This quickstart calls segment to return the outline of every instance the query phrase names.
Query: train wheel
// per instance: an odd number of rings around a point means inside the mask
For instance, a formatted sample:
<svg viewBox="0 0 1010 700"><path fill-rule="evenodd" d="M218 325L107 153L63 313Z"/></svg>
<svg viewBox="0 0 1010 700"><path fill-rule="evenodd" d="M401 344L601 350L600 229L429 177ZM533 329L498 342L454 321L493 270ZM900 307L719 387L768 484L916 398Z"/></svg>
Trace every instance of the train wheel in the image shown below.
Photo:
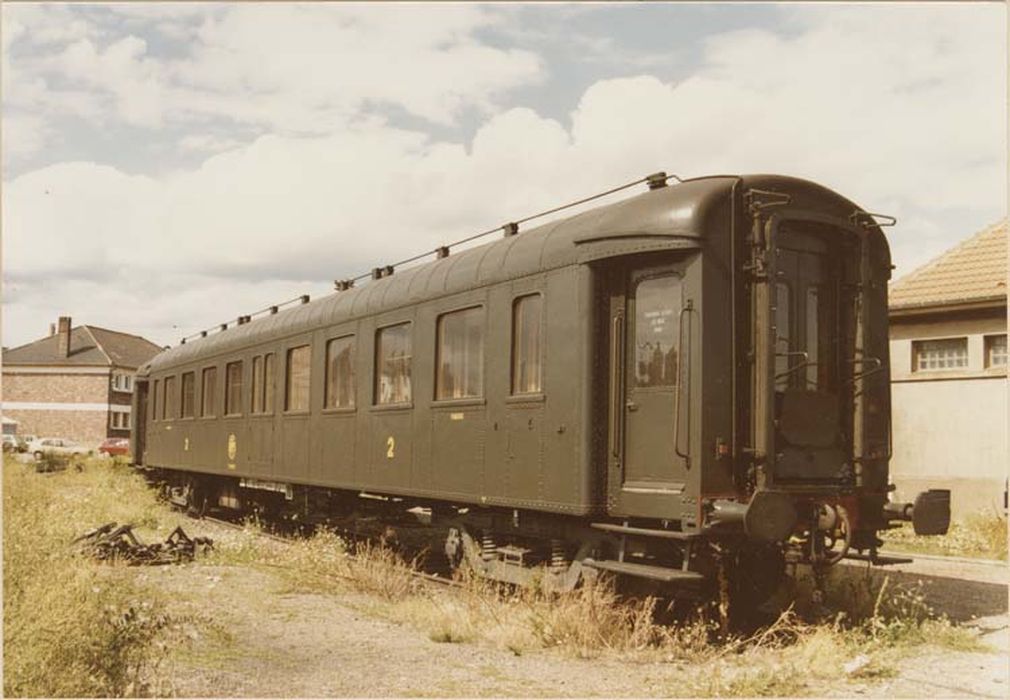
<svg viewBox="0 0 1010 700"><path fill-rule="evenodd" d="M770 614L763 609L764 604L768 602L780 588L785 576L785 560L782 548L774 545L758 546L750 545L736 548L732 555L729 569L730 579L730 595L729 616L734 626L741 625L745 627L758 623Z"/></svg>
<svg viewBox="0 0 1010 700"><path fill-rule="evenodd" d="M187 514L195 518L203 518L207 511L208 507L208 502L207 489L200 484L198 480L192 478L187 481L185 493L186 507Z"/></svg>

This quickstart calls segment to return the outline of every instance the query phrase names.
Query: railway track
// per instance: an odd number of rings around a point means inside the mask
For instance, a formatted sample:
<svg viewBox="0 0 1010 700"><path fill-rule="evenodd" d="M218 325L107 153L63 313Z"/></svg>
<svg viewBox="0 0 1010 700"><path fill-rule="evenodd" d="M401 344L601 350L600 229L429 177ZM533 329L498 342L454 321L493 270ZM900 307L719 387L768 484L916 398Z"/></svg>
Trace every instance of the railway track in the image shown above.
<svg viewBox="0 0 1010 700"><path fill-rule="evenodd" d="M873 575L880 578L890 576L892 580L920 586L935 611L945 613L953 620L966 622L977 618L1007 614L1007 595L1010 570L1005 562L993 562L952 557L908 554L914 561L908 564L873 570ZM447 570L411 570L411 576L428 583L446 587L458 587L463 584L449 576ZM299 533L277 534L260 529L255 532L256 536L287 544L305 536ZM370 541L374 543L380 540L373 535L338 527L336 533L352 542ZM245 530L243 524L206 514L201 520L234 530ZM843 562L846 568L864 566L858 563ZM408 552L407 560L421 551Z"/></svg>

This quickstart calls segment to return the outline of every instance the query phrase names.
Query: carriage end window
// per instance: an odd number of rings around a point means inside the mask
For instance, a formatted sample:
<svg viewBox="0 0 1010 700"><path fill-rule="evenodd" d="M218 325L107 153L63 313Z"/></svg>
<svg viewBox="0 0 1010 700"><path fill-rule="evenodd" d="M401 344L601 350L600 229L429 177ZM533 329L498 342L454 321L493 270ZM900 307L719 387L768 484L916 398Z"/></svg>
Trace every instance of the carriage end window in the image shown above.
<svg viewBox="0 0 1010 700"><path fill-rule="evenodd" d="M201 397L201 417L214 417L214 406L216 387L216 367L207 367L202 372Z"/></svg>
<svg viewBox="0 0 1010 700"><path fill-rule="evenodd" d="M512 394L534 394L542 391L542 317L543 299L539 293L516 298L513 305L512 348Z"/></svg>
<svg viewBox="0 0 1010 700"><path fill-rule="evenodd" d="M243 377L243 365L242 361L237 361L226 364L225 409L225 415L236 415L241 414L241 404Z"/></svg>
<svg viewBox="0 0 1010 700"><path fill-rule="evenodd" d="M181 417L186 418L192 418L195 414L195 377L194 372L186 372L182 374L182 383L181 387L182 391L181 404Z"/></svg>
<svg viewBox="0 0 1010 700"><path fill-rule="evenodd" d="M409 403L412 397L411 382L412 349L409 322L377 330L376 336L375 359L375 403L379 405Z"/></svg>
<svg viewBox="0 0 1010 700"><path fill-rule="evenodd" d="M310 369L311 350L309 344L288 349L287 356L285 391L285 411L308 411L309 405Z"/></svg>
<svg viewBox="0 0 1010 700"><path fill-rule="evenodd" d="M968 360L967 337L946 339L913 341L913 371L918 372L939 371L959 369L964 369L968 367Z"/></svg>
<svg viewBox="0 0 1010 700"><path fill-rule="evenodd" d="M354 335L329 340L327 344L324 408L350 408L354 406L354 393L355 389L353 361L354 357Z"/></svg>
<svg viewBox="0 0 1010 700"><path fill-rule="evenodd" d="M449 399L475 398L483 396L483 346L484 328L482 307L476 307L441 315L438 319L438 331L436 377L436 399L442 400Z"/></svg>

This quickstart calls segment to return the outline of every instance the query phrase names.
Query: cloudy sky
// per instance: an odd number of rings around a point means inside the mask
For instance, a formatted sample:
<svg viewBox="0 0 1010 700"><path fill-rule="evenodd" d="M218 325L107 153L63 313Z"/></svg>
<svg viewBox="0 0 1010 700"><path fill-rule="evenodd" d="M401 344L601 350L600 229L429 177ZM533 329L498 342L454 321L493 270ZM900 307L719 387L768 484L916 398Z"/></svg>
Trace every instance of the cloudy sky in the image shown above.
<svg viewBox="0 0 1010 700"><path fill-rule="evenodd" d="M159 344L174 344L183 335L302 293L327 294L333 281L662 168L685 177L728 172L778 172L819 180L873 211L896 215L900 225L888 230L899 276L1006 214L1006 18L1003 3L855 5L333 5L187 4L9 5L2 6L3 228L3 345L14 346L42 336L57 316L145 335Z"/></svg>

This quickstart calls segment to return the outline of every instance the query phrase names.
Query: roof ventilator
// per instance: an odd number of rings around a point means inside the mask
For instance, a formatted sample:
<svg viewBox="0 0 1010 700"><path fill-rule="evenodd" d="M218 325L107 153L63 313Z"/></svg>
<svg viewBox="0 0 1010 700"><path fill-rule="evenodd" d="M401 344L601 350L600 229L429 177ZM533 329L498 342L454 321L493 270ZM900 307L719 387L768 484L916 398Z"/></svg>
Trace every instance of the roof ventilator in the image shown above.
<svg viewBox="0 0 1010 700"><path fill-rule="evenodd" d="M504 232L504 237L509 237L517 235L519 231L518 223L513 222L509 222L501 227Z"/></svg>

